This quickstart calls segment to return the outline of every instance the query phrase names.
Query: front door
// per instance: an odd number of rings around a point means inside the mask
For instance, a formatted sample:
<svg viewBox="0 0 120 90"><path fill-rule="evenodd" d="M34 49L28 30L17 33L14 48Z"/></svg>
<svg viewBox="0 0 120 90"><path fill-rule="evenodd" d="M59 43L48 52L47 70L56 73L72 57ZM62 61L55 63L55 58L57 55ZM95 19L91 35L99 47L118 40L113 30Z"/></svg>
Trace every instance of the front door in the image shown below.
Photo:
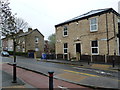
<svg viewBox="0 0 120 90"><path fill-rule="evenodd" d="M80 43L76 43L76 59L79 60L80 60L81 54L81 44Z"/></svg>

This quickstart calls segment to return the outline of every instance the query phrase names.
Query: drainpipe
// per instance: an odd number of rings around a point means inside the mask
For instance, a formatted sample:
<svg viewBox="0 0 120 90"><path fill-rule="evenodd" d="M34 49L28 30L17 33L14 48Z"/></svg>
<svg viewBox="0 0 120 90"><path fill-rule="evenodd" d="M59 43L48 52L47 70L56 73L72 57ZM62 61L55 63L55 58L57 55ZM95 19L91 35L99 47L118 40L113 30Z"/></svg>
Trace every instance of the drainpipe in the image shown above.
<svg viewBox="0 0 120 90"><path fill-rule="evenodd" d="M108 31L108 23L107 16L107 12L106 14L106 27L107 39L107 55L109 55L109 41L108 38L109 40Z"/></svg>
<svg viewBox="0 0 120 90"><path fill-rule="evenodd" d="M116 54L117 48L117 38L116 34L115 21L115 17L113 12L113 23L114 35L115 39L114 44L115 48L114 46L114 52L113 63L113 67L115 67Z"/></svg>
<svg viewBox="0 0 120 90"><path fill-rule="evenodd" d="M117 42L116 34L115 23L115 17L113 12L113 23L114 35L115 38L114 47L115 45L114 50L114 55L116 55Z"/></svg>
<svg viewBox="0 0 120 90"><path fill-rule="evenodd" d="M107 40L107 55L105 55L105 63L107 63L107 57L109 54L109 41L108 28L108 23L107 16L107 12L106 14L106 28Z"/></svg>

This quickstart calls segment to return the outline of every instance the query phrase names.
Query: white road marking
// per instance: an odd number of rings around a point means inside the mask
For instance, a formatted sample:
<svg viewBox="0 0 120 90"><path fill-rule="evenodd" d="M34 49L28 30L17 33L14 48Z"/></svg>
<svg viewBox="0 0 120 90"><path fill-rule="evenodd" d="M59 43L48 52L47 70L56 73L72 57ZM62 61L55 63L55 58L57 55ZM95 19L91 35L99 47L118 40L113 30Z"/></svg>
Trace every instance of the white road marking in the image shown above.
<svg viewBox="0 0 120 90"><path fill-rule="evenodd" d="M57 87L60 88L63 90L70 90L66 87L60 86Z"/></svg>
<svg viewBox="0 0 120 90"><path fill-rule="evenodd" d="M86 70L91 71L95 71L93 72L104 74L108 75L112 75L113 74L102 71L95 70L91 69L92 70L88 69L76 67L73 67L73 68L81 70L85 70L84 71Z"/></svg>

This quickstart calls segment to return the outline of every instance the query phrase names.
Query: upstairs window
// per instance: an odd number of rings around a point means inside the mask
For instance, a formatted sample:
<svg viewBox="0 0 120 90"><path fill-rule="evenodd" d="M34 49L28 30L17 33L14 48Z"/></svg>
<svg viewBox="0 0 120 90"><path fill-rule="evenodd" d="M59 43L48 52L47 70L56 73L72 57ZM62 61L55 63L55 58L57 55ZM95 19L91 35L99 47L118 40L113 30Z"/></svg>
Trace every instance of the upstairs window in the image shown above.
<svg viewBox="0 0 120 90"><path fill-rule="evenodd" d="M98 45L98 41L96 39L95 41L91 41L91 49L92 55L98 55L99 50Z"/></svg>
<svg viewBox="0 0 120 90"><path fill-rule="evenodd" d="M35 43L38 43L39 42L39 38L37 37L35 37Z"/></svg>
<svg viewBox="0 0 120 90"><path fill-rule="evenodd" d="M98 31L98 23L97 18L93 18L91 19L90 20L90 30L91 32Z"/></svg>
<svg viewBox="0 0 120 90"><path fill-rule="evenodd" d="M68 36L68 31L67 26L64 26L63 32L63 36Z"/></svg>

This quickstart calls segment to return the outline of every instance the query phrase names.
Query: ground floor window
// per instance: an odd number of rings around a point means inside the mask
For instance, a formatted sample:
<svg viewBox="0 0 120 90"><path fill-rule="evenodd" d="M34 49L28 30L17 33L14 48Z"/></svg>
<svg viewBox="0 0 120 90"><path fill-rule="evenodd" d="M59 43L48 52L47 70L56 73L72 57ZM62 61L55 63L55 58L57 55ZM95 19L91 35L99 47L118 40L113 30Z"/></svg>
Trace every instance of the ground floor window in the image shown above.
<svg viewBox="0 0 120 90"><path fill-rule="evenodd" d="M64 54L67 54L68 52L68 43L64 43L63 50Z"/></svg>
<svg viewBox="0 0 120 90"><path fill-rule="evenodd" d="M98 41L96 40L92 41L91 42L91 51L92 55L98 55L99 51L98 45Z"/></svg>
<svg viewBox="0 0 120 90"><path fill-rule="evenodd" d="M63 47L64 59L67 59L68 55L67 56L68 52L68 43L64 43Z"/></svg>

